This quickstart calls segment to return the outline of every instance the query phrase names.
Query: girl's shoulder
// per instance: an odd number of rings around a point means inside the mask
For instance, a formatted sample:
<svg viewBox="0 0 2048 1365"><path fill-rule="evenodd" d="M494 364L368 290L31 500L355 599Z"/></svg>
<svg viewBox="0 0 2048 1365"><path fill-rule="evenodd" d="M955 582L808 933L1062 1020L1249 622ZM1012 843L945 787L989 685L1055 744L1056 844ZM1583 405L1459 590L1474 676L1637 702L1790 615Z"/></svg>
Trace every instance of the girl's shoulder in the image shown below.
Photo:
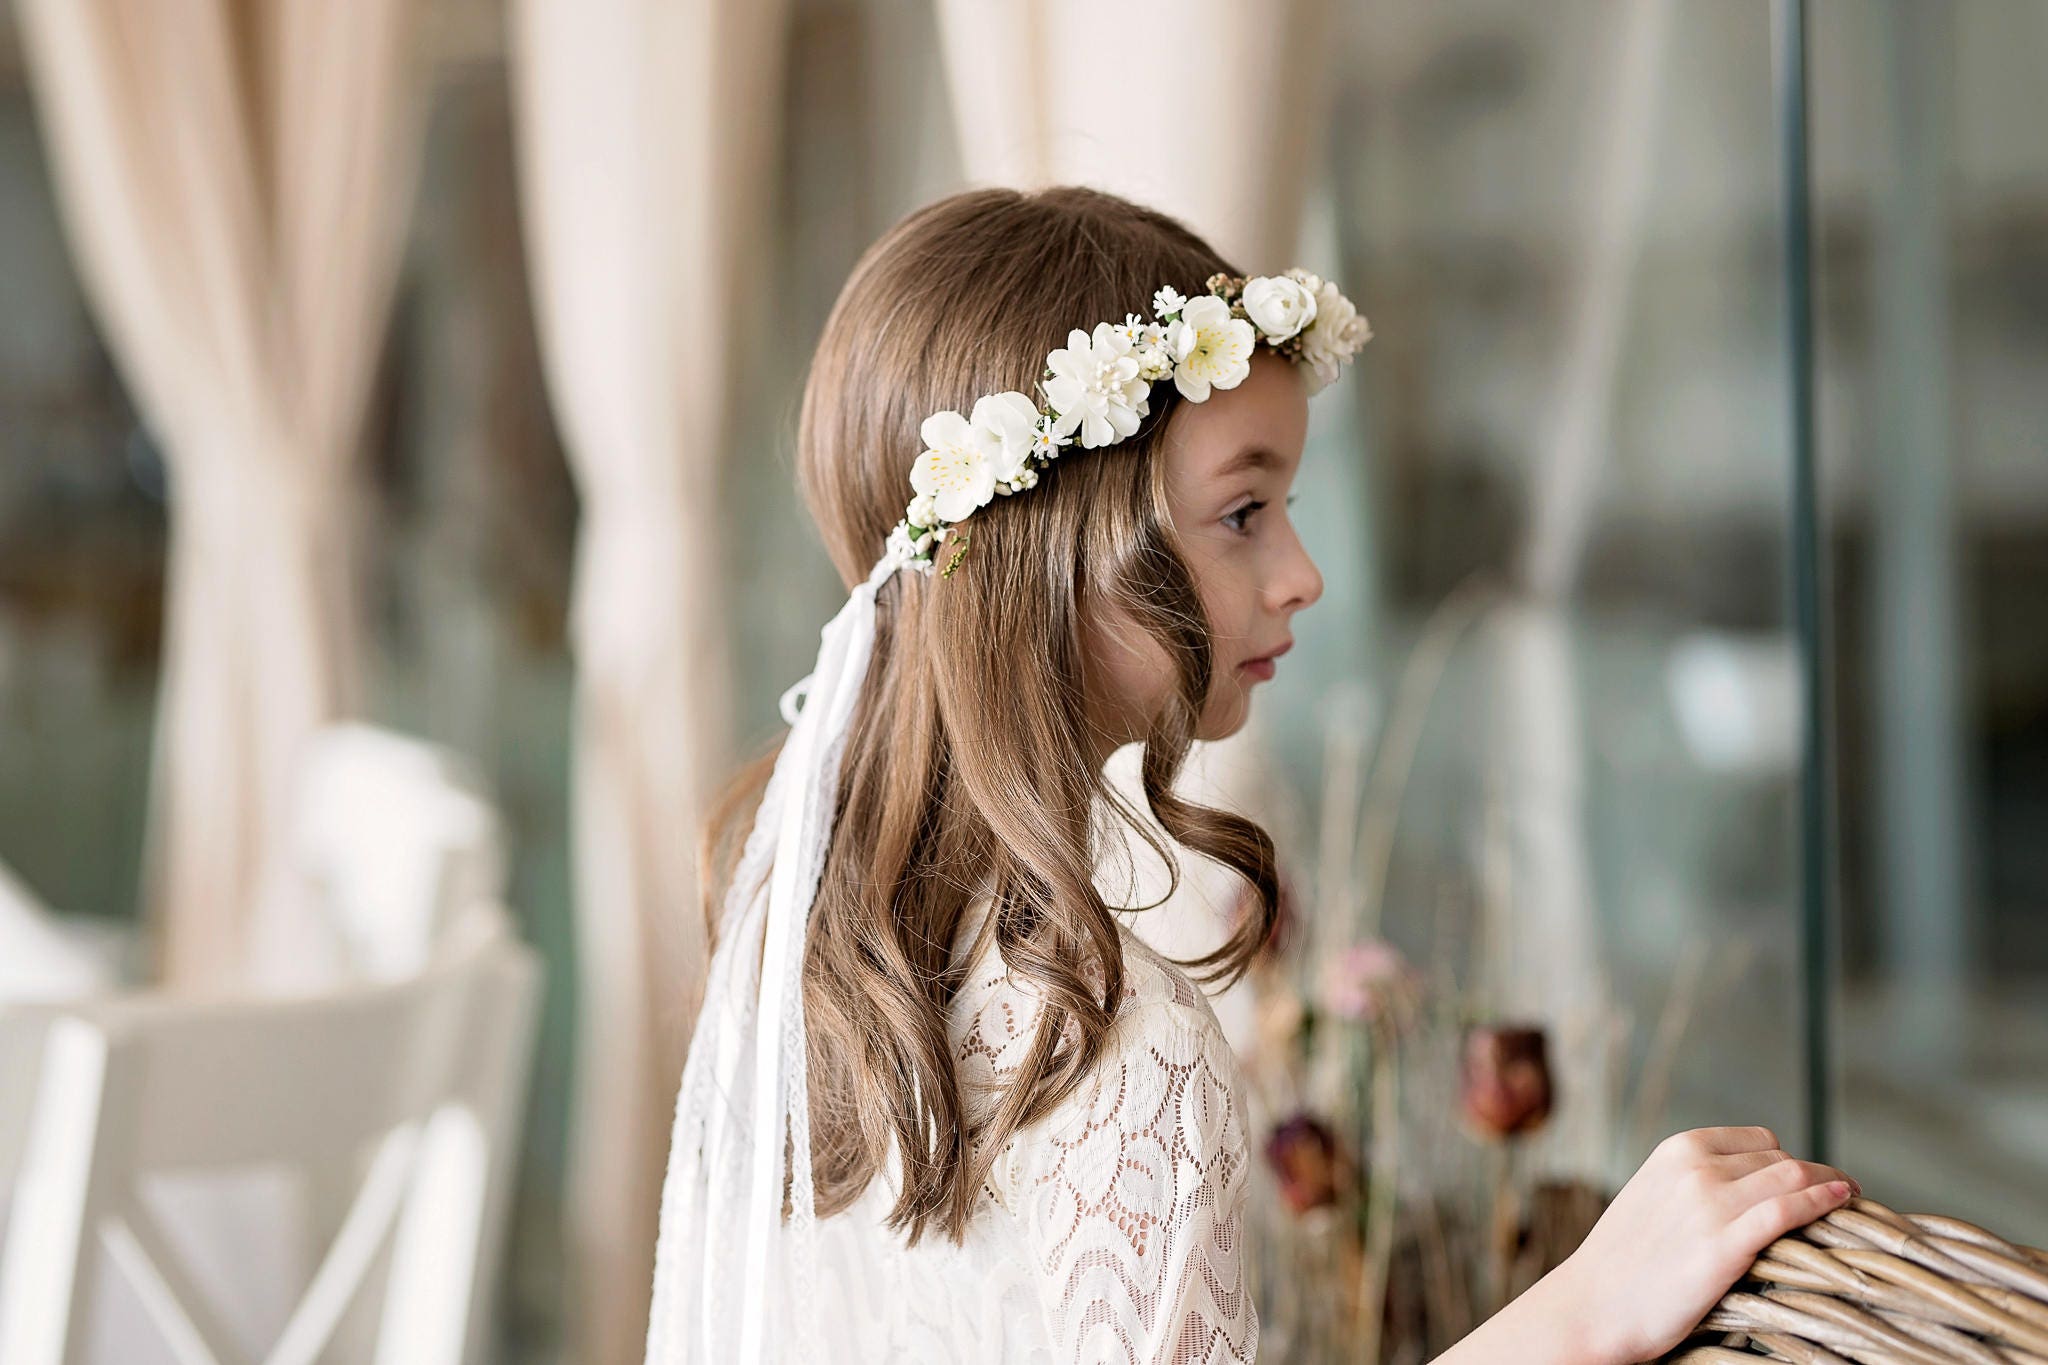
<svg viewBox="0 0 2048 1365"><path fill-rule="evenodd" d="M1124 987L1117 1013L1105 1042L1100 1069L1106 1075L1139 1060L1176 1067L1201 1064L1234 1076L1234 1055L1205 994L1177 964L1145 943L1126 923L1118 921L1124 956ZM999 1090L1017 1071L1031 1047L1044 1005L1036 984L1013 977L992 943L984 944L968 967L949 1019L958 1079L970 1100L977 1091ZM956 946L964 950L975 941L978 923L964 923Z"/></svg>

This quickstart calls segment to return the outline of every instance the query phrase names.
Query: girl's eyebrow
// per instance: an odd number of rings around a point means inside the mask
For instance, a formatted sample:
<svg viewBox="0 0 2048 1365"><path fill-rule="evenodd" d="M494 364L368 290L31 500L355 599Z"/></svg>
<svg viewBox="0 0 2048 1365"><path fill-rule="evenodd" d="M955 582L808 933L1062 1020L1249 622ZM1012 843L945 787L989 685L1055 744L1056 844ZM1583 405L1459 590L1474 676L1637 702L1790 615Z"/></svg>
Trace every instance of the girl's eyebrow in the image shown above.
<svg viewBox="0 0 2048 1365"><path fill-rule="evenodd" d="M1213 477L1221 479L1246 471L1270 469L1278 466L1280 462L1276 454L1265 446L1251 446L1242 449L1216 470Z"/></svg>

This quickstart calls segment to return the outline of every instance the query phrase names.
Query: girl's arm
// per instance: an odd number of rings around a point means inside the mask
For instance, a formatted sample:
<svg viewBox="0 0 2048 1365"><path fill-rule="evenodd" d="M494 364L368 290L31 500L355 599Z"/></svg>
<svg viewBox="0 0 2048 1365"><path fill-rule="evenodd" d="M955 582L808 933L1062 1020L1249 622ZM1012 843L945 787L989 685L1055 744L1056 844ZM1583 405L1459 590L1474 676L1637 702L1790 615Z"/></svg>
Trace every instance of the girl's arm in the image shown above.
<svg viewBox="0 0 2048 1365"><path fill-rule="evenodd" d="M1112 1359L1146 1365L1249 1365L1256 1359L1259 1325L1245 1266L1242 1218L1250 1158L1243 1128L1242 1082L1235 1057L1208 1007L1152 1001L1124 1007L1094 1076L1030 1138L1017 1176L1025 1206L1024 1222L1043 1280L1057 1361L1079 1365Z"/></svg>
<svg viewBox="0 0 2048 1365"><path fill-rule="evenodd" d="M1767 1127L1699 1128L1666 1138L1620 1192L1578 1250L1515 1301L1439 1358L1435 1365L1564 1365L1626 1365L1655 1359L1682 1341L1770 1242L1844 1204L1860 1192L1854 1181L1835 1168L1791 1158Z"/></svg>
<svg viewBox="0 0 2048 1365"><path fill-rule="evenodd" d="M1599 1348L1559 1278L1559 1266L1435 1360L1434 1365L1603 1365L1620 1359Z"/></svg>

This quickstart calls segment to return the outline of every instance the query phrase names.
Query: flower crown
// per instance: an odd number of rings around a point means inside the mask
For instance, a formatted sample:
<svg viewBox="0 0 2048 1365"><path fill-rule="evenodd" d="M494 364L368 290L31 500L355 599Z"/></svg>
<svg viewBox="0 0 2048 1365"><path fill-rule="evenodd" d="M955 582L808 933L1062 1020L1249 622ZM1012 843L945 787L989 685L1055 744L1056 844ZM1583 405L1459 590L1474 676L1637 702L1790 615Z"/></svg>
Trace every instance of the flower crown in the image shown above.
<svg viewBox="0 0 2048 1365"><path fill-rule="evenodd" d="M1108 447L1132 436L1149 412L1149 385L1170 376L1185 399L1203 403L1214 389L1234 389L1248 374L1255 344L1263 342L1288 358L1309 365L1311 394L1326 386L1373 334L1367 321L1334 284L1297 267L1280 276L1248 278L1219 273L1206 280L1207 293L1190 300L1167 285L1153 298L1154 320L1128 314L1123 324L1097 323L1092 334L1073 328L1064 347L1050 351L1041 381L1042 403L1015 391L981 397L967 418L949 409L926 418L919 431L926 448L913 464L910 479L915 495L887 540L887 558L923 574L933 572L933 551L991 498L1028 489L1077 434L1082 448ZM970 538L962 532L942 576L951 576Z"/></svg>

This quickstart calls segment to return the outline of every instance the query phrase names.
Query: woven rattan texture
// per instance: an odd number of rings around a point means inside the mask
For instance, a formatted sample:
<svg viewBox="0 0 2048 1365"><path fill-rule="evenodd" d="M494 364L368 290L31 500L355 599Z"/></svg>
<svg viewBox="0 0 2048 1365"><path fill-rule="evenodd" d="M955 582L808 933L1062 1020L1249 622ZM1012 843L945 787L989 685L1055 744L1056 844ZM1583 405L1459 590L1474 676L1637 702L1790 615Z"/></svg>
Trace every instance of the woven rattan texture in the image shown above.
<svg viewBox="0 0 2048 1365"><path fill-rule="evenodd" d="M1900 1214L1872 1200L1862 1197L1767 1246L1746 1276L1727 1294L1686 1343L1662 1359L1675 1365L1711 1365L1767 1359L1824 1365L1860 1362L1870 1365L2048 1365L2048 1252L2013 1244L1968 1222L1936 1216Z"/></svg>

